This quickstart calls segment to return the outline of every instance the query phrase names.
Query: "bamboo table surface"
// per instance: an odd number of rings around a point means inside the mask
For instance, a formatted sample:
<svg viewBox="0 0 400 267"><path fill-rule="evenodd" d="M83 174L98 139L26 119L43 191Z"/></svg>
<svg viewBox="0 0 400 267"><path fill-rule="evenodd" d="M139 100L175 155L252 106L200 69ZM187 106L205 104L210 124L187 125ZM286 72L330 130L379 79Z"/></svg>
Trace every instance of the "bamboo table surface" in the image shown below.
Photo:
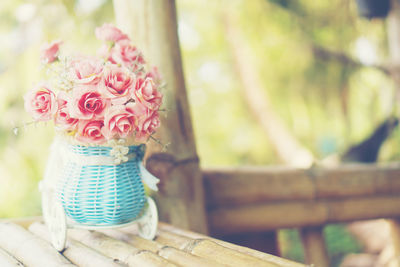
<svg viewBox="0 0 400 267"><path fill-rule="evenodd" d="M148 240L138 237L136 225L123 228L95 231L79 229L68 229L68 239L66 248L61 254L51 246L49 234L40 217L22 219L6 220L0 220L0 267L17 266L47 267L58 266L91 266L95 267L112 266L138 266L142 267L153 266L188 266L192 267L201 266L255 266L278 267L300 267L305 265L271 255L222 241L196 233L180 229L165 223L160 223L155 240Z"/></svg>

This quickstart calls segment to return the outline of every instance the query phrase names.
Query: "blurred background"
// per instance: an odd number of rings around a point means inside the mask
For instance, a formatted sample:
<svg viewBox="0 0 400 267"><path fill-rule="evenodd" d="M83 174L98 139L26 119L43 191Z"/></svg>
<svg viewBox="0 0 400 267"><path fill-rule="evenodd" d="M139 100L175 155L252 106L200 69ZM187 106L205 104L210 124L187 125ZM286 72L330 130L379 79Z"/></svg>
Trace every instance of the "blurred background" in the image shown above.
<svg viewBox="0 0 400 267"><path fill-rule="evenodd" d="M202 166L268 165L289 164L301 166L310 162L291 162L286 155L300 151L303 159L319 160L335 158L346 161L379 162L396 161L400 159L400 136L393 116L397 114L396 87L385 64L390 61L387 20L383 19L366 19L359 16L356 1L342 0L323 1L303 0L235 0L205 1L177 0L179 32L187 87L198 151ZM21 127L16 133L13 128L31 122L24 110L22 96L45 74L39 63L40 44L47 41L62 39L66 50L79 50L91 54L101 45L95 38L94 29L106 22L115 22L112 0L38 0L24 1L0 1L0 217L20 217L40 214L40 196L36 186L42 177L48 149L54 134L52 124ZM362 250L360 244L341 225L332 225L325 229L328 245L334 264L338 265L345 254ZM303 257L296 230L285 230L278 237L283 240L281 249L284 256L301 261ZM376 135L373 149L375 157L366 159L350 149Z"/></svg>

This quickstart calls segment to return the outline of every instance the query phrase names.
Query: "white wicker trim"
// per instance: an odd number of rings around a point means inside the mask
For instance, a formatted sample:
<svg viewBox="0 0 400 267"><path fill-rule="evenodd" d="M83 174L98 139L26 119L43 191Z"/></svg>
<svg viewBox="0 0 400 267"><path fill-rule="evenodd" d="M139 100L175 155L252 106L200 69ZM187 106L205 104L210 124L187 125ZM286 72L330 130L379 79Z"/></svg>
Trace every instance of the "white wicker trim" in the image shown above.
<svg viewBox="0 0 400 267"><path fill-rule="evenodd" d="M112 156L104 156L94 155L90 156L80 155L73 152L69 150L65 150L63 154L63 159L67 162L72 162L76 164L82 164L86 166L99 165L117 165L121 163L125 162L137 156L133 153L129 154L125 156L126 161L118 161L118 159Z"/></svg>

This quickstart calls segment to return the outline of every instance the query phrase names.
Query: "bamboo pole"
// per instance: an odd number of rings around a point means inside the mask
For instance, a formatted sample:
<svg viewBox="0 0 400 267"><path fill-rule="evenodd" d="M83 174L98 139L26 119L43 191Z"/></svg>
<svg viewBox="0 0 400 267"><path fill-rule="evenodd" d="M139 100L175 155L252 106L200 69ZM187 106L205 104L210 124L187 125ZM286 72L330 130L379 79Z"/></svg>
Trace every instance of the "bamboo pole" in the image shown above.
<svg viewBox="0 0 400 267"><path fill-rule="evenodd" d="M253 266L278 267L280 266L270 262L264 261L260 259L246 254L238 253L237 251L227 248L212 241L208 239L196 239L184 250L194 255L201 257L212 259L217 262L223 264L230 266Z"/></svg>
<svg viewBox="0 0 400 267"><path fill-rule="evenodd" d="M163 244L160 240L158 234L156 241L148 240L142 238L136 235L127 232L116 230L110 230L106 229L104 232L105 234L128 243L139 249L151 251L172 262L178 265L187 266L200 266L198 267L205 266L223 266L211 260L198 257L184 252L179 249L183 248L193 240L187 238L187 243L183 246L177 249L167 245L171 243L171 237L173 241L177 238L174 234L167 237L167 244ZM167 236L161 234L162 236L161 240Z"/></svg>
<svg viewBox="0 0 400 267"><path fill-rule="evenodd" d="M325 241L323 235L323 227L307 227L301 229L300 232L302 242L305 255L306 263L316 266L323 267L330 267L328 253L325 245Z"/></svg>
<svg viewBox="0 0 400 267"><path fill-rule="evenodd" d="M74 240L69 239L65 249L62 254L67 258L73 263L81 267L118 267L125 266L91 248L86 246L79 242ZM50 236L47 227L42 223L36 222L31 224L28 230L37 236L42 238L48 242L50 242Z"/></svg>
<svg viewBox="0 0 400 267"><path fill-rule="evenodd" d="M249 255L268 262L273 263L279 266L284 267L304 267L304 265L299 263L295 262L276 256L261 252L250 248L244 247L206 236L201 234L192 232L177 228L171 225L160 222L159 225L159 230L157 238L163 238L158 242L168 245L181 249L189 245L190 240L195 239L203 239L207 238L212 241L220 245L241 253ZM163 237L165 234L165 238Z"/></svg>
<svg viewBox="0 0 400 267"><path fill-rule="evenodd" d="M156 253L163 247L163 245L159 243L152 240L148 240L141 237L137 235L122 231L114 229L109 229L105 230L102 230L101 232L115 239L117 239L127 243L141 250L147 250Z"/></svg>
<svg viewBox="0 0 400 267"><path fill-rule="evenodd" d="M12 256L2 249L0 247L0 266L3 267L23 267L24 265Z"/></svg>
<svg viewBox="0 0 400 267"><path fill-rule="evenodd" d="M266 202L272 202L286 200L305 200L324 199L328 198L335 199L341 199L347 197L362 197L393 194L400 194L400 164L390 164L382 166L373 164L358 164L356 165L344 165L332 168L327 168L317 167L307 170L291 168L265 167L250 167L209 169L203 170L204 184L207 197L208 206L213 207Z"/></svg>
<svg viewBox="0 0 400 267"><path fill-rule="evenodd" d="M114 7L117 23L120 27L129 31L134 41L143 52L145 57L151 65L158 66L159 70L167 84L164 94L164 106L168 111L168 117L161 118L162 127L158 130L157 136L162 142L170 144L166 153L160 153L160 148L150 144L146 167L161 180L157 197L160 214L160 219L186 229L190 229L207 234L207 223L204 205L204 195L202 179L191 121L182 66L177 29L177 18L174 0L165 1L153 0L114 0Z"/></svg>
<svg viewBox="0 0 400 267"><path fill-rule="evenodd" d="M227 265L214 261L213 259L201 257L184 252L175 248L166 246L161 249L158 254L164 258L177 264L181 266L200 267L207 267L211 266L216 267L220 267L235 266L233 265ZM235 265L238 266L240 265Z"/></svg>
<svg viewBox="0 0 400 267"><path fill-rule="evenodd" d="M164 231L159 231L156 237L156 241L167 246L173 247L178 249L182 249L186 247L192 240L192 239L182 236L168 232Z"/></svg>
<svg viewBox="0 0 400 267"><path fill-rule="evenodd" d="M172 267L176 265L166 260L153 252L137 248L125 242L114 239L102 233L85 230L77 229L68 230L68 234L71 238L81 242L87 246L99 251L105 255L109 257L117 259L122 262L134 266L141 266L145 267L149 266L156 266L154 267L163 266Z"/></svg>
<svg viewBox="0 0 400 267"><path fill-rule="evenodd" d="M127 263L127 258L131 255L138 253L140 250L124 242L116 240L101 233L86 230L76 229L68 230L68 237L75 240L80 242L87 246L99 251L105 255L109 257L117 259L122 262Z"/></svg>
<svg viewBox="0 0 400 267"><path fill-rule="evenodd" d="M152 267L177 267L179 266L175 264L152 252L145 250L141 250L141 251L132 257L129 261L129 266Z"/></svg>
<svg viewBox="0 0 400 267"><path fill-rule="evenodd" d="M230 243L224 241L211 239L212 240L218 244L228 248L239 252L245 254L255 257L267 262L275 264L281 267L305 267L305 265L273 255L265 253L249 248Z"/></svg>
<svg viewBox="0 0 400 267"><path fill-rule="evenodd" d="M155 241L163 246L170 246L181 249L185 248L192 240L198 238L198 236L207 237L207 236L202 234L183 229L164 222L159 221L158 224L158 229L157 233L155 237ZM137 234L137 229L136 225L131 225L117 230L118 233L112 233L112 236L125 241L125 234ZM196 237L191 238L181 235L175 233L181 231L185 233L191 233ZM109 234L108 229L106 234Z"/></svg>
<svg viewBox="0 0 400 267"><path fill-rule="evenodd" d="M207 169L203 170L204 183L207 202L207 206L214 207L224 205L232 205L256 203L262 201L269 201L291 199L312 199L315 197L314 184L305 170L290 168L250 167L231 168Z"/></svg>
<svg viewBox="0 0 400 267"><path fill-rule="evenodd" d="M0 247L2 248L15 257L24 264L28 266L36 266L40 267L44 266L49 267L71 267L76 265L73 264L55 250L50 244L29 232L22 227L18 225L10 223L0 223Z"/></svg>
<svg viewBox="0 0 400 267"><path fill-rule="evenodd" d="M268 204L267 203L255 204L245 206L223 207L210 210L209 217L210 226L213 231L221 234L248 231L263 231L284 228L314 226L324 225L330 223L336 223L360 220L382 218L392 218L400 216L400 195L393 196L383 196L334 200L300 201L280 202Z"/></svg>
<svg viewBox="0 0 400 267"><path fill-rule="evenodd" d="M304 265L272 255L258 251L248 248L240 246L216 239L197 233L178 228L169 224L159 222L158 232L155 239L156 243L166 246L161 249L166 249L172 247L179 250L184 250L191 247L192 244L198 240L206 239L214 242L221 246L228 248L233 253L242 254L256 258L261 261L267 263L271 263L281 267L304 267ZM127 228L122 228L121 231L128 233L132 232L131 226ZM205 257L215 260L209 255ZM129 242L129 239L123 239L128 242ZM158 253L163 256L161 252ZM226 264L225 262L220 264Z"/></svg>
<svg viewBox="0 0 400 267"><path fill-rule="evenodd" d="M140 249L146 249L157 253L161 256L179 265L186 266L225 266L225 263L219 262L218 264L211 255L201 255L203 256L189 254L182 251L192 247L193 242L197 242L194 239L203 238L209 239L209 237L199 234L176 228L176 227L160 222L159 225L165 230L159 230L154 241L144 240L137 236L130 234L132 231L131 227L110 232L109 230L103 231L107 234L131 244ZM193 238L177 234L173 232L167 231L169 226L179 232L180 231L190 233L192 233ZM233 249L233 253L244 254L241 256L236 257L245 257L252 256L247 253L243 253ZM294 265L277 265L282 266L298 267L294 262ZM267 263L271 261L254 257ZM285 263L285 260L281 261Z"/></svg>

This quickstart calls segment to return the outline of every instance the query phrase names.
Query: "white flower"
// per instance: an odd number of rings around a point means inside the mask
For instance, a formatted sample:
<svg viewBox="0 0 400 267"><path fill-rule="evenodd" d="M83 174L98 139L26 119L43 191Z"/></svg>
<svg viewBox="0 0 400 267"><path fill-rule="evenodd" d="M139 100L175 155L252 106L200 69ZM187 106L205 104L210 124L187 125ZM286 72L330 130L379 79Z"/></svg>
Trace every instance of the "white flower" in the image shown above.
<svg viewBox="0 0 400 267"><path fill-rule="evenodd" d="M115 159L114 160L115 164L119 164L123 162L127 162L128 161L128 157L126 156L129 152L129 147L125 146L124 147L125 140L123 139L119 139L118 141L114 140L109 141L109 144L112 148L109 155L114 156Z"/></svg>

